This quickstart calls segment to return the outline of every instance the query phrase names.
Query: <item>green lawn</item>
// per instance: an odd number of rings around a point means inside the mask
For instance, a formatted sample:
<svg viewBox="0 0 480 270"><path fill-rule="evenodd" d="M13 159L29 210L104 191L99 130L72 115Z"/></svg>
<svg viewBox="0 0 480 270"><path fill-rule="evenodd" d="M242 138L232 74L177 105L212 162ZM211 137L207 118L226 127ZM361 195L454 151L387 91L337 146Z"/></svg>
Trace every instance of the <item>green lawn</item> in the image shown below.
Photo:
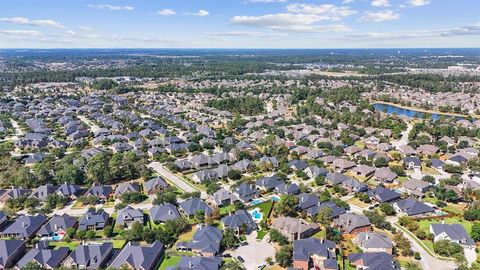
<svg viewBox="0 0 480 270"><path fill-rule="evenodd" d="M464 220L458 217L451 217L443 219L443 220L445 224L461 224L470 235L471 231L471 230L473 223ZM425 232L429 232L430 228L430 224L442 223L442 220L422 220L418 222L420 227L420 229L425 230Z"/></svg>
<svg viewBox="0 0 480 270"><path fill-rule="evenodd" d="M118 249L124 248L122 247L125 245L126 241L124 240L119 239L117 240L113 240L112 243L113 244L113 248Z"/></svg>
<svg viewBox="0 0 480 270"><path fill-rule="evenodd" d="M257 236L256 239L261 240L265 237L264 236L269 232L266 230L260 230L257 232Z"/></svg>
<svg viewBox="0 0 480 270"><path fill-rule="evenodd" d="M313 235L312 237L314 238L321 239L325 239L326 235L326 231L324 230L320 230L320 231Z"/></svg>
<svg viewBox="0 0 480 270"><path fill-rule="evenodd" d="M57 249L61 247L67 247L71 250L74 250L79 244L80 246L80 242L78 241L64 242L66 241L52 241L48 243L50 244L49 245L55 249Z"/></svg>
<svg viewBox="0 0 480 270"><path fill-rule="evenodd" d="M158 270L164 270L168 267L172 266L176 266L179 262L181 258L182 257L177 256L173 256L165 255L165 257L159 267Z"/></svg>
<svg viewBox="0 0 480 270"><path fill-rule="evenodd" d="M230 205L223 207L219 208L219 214L222 216L229 214L230 212L234 212L235 210L235 205Z"/></svg>
<svg viewBox="0 0 480 270"><path fill-rule="evenodd" d="M264 202L250 207L249 210L256 208L259 208L263 214L263 219L261 220L265 222L269 217L268 216L273 206L274 202L270 200Z"/></svg>

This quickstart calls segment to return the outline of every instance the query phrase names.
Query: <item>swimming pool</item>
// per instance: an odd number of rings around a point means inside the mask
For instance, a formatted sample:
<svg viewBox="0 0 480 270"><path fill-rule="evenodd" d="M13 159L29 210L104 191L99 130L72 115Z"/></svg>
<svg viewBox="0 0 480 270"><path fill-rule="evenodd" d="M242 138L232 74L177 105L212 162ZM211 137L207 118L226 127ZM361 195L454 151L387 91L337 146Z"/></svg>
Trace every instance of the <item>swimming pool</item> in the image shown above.
<svg viewBox="0 0 480 270"><path fill-rule="evenodd" d="M253 199L250 204L252 205L256 205L261 203L265 201L263 198L255 198L257 199Z"/></svg>
<svg viewBox="0 0 480 270"><path fill-rule="evenodd" d="M259 222L263 219L263 214L262 214L260 209L258 208L256 208L250 211L249 212L254 222L258 223Z"/></svg>
<svg viewBox="0 0 480 270"><path fill-rule="evenodd" d="M279 196L278 196L275 195L271 197L271 200L275 202L279 202L281 200Z"/></svg>

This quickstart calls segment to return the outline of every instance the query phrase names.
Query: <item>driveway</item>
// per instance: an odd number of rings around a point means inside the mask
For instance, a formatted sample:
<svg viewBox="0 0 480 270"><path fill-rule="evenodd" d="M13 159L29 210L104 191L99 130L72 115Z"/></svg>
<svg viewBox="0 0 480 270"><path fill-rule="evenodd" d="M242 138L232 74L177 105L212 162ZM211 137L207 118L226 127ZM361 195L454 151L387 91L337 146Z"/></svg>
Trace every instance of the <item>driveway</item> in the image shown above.
<svg viewBox="0 0 480 270"><path fill-rule="evenodd" d="M260 265L264 263L267 257L274 259L275 255L275 249L273 245L266 242L267 237L260 241L256 241L257 232L256 231L247 236L247 240L248 245L242 246L231 252L228 252L234 257L241 256L245 261L243 264L247 270L255 270Z"/></svg>

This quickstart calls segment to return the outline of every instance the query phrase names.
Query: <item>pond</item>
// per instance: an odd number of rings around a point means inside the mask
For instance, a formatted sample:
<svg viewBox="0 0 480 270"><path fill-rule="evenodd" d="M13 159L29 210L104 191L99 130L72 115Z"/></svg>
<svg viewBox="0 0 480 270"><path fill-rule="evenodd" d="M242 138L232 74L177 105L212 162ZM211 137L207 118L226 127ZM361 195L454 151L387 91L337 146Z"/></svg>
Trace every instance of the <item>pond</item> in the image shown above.
<svg viewBox="0 0 480 270"><path fill-rule="evenodd" d="M376 110L386 113L390 115L392 114L401 115L414 118L423 118L425 114L428 114L433 120L437 120L441 117L453 117L457 120L461 120L466 118L465 117L449 115L446 115L434 113L426 113L412 109L408 109L396 106L390 104L378 103L374 103L373 106Z"/></svg>

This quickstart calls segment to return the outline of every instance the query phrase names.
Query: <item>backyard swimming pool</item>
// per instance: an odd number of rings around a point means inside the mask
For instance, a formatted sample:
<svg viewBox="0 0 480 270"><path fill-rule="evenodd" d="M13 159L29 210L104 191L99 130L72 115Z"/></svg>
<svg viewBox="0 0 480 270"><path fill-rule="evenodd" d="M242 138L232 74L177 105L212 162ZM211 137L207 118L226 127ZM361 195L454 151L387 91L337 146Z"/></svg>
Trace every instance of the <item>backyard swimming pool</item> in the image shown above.
<svg viewBox="0 0 480 270"><path fill-rule="evenodd" d="M257 205L265 201L263 198L255 198L257 199L253 199L250 204L253 205Z"/></svg>
<svg viewBox="0 0 480 270"><path fill-rule="evenodd" d="M259 222L263 219L263 214L262 214L260 209L258 208L256 208L250 211L249 212L254 222L258 223Z"/></svg>

